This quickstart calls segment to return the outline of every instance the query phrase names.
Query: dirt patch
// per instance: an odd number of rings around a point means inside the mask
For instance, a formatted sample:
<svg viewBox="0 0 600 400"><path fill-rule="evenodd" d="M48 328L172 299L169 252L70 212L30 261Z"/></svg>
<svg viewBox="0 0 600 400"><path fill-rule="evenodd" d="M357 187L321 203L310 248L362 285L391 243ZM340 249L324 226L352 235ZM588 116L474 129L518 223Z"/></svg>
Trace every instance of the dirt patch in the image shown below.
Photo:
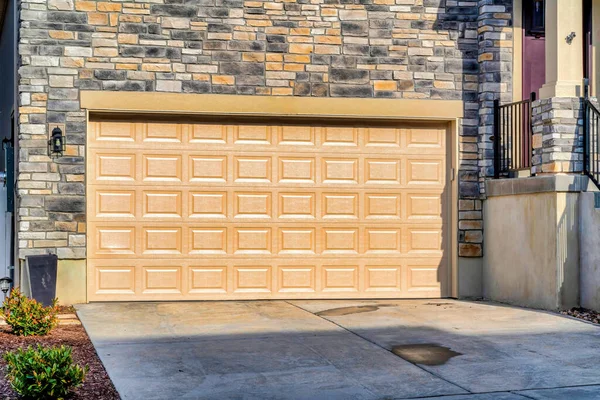
<svg viewBox="0 0 600 400"><path fill-rule="evenodd" d="M108 376L93 347L82 325L59 325L49 335L42 337L20 337L11 334L9 326L0 326L0 399L7 400L19 399L13 391L5 377L6 366L2 356L6 351L14 350L20 347L35 346L39 344L44 346L61 345L71 346L73 350L73 358L75 363L89 366L89 372L83 385L77 389L70 399L77 400L89 399L102 400L116 400L120 398Z"/></svg>
<svg viewBox="0 0 600 400"><path fill-rule="evenodd" d="M451 358L462 355L463 354L454 351L447 347L440 346L435 344L410 344L408 345L400 345L392 347L392 352L396 355L414 364L420 364L430 366L436 366L445 364Z"/></svg>
<svg viewBox="0 0 600 400"><path fill-rule="evenodd" d="M59 311L59 314L75 314L76 312L75 308L73 306L69 305L67 306L63 305L59 305L58 307Z"/></svg>
<svg viewBox="0 0 600 400"><path fill-rule="evenodd" d="M561 311L561 314L567 315L600 325L600 313L595 311L583 308L575 308L565 311Z"/></svg>

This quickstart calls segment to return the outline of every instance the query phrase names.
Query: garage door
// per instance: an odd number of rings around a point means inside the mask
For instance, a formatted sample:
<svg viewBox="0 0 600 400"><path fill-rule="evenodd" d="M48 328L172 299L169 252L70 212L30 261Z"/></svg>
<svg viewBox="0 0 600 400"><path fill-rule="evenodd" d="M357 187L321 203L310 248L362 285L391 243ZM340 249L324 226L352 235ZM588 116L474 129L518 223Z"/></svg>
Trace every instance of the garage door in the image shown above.
<svg viewBox="0 0 600 400"><path fill-rule="evenodd" d="M439 297L448 294L448 213L446 126L400 123L384 125L347 124L341 125L243 122L226 124L211 122L167 122L92 120L88 129L88 297L89 301L140 300L247 299L304 298L394 298Z"/></svg>

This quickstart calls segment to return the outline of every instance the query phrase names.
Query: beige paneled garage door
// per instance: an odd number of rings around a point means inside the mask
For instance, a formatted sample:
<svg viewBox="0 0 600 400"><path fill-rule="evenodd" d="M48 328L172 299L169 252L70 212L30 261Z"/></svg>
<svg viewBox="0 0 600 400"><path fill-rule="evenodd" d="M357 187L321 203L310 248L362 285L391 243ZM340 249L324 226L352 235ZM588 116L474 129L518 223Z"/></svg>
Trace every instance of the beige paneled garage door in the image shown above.
<svg viewBox="0 0 600 400"><path fill-rule="evenodd" d="M258 299L285 298L384 298L437 297L448 294L448 234L446 144L447 128L443 125L402 124L388 125L310 125L243 123L229 124L92 120L88 136L88 297L90 301L127 300Z"/></svg>

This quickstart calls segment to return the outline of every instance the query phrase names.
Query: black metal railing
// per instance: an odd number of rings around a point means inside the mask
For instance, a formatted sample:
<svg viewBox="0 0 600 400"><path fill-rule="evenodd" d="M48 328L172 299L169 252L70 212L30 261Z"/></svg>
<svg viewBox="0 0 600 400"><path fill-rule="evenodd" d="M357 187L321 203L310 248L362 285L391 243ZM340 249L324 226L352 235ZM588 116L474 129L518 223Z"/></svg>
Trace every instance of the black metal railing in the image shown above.
<svg viewBox="0 0 600 400"><path fill-rule="evenodd" d="M507 175L510 171L514 171L531 168L532 162L532 105L536 97L535 93L531 93L530 98L522 101L501 105L498 99L494 101L494 132L493 136L494 166L494 178Z"/></svg>
<svg viewBox="0 0 600 400"><path fill-rule="evenodd" d="M584 173L600 188L600 112L594 104L587 98L584 101L584 111L585 115L584 130Z"/></svg>

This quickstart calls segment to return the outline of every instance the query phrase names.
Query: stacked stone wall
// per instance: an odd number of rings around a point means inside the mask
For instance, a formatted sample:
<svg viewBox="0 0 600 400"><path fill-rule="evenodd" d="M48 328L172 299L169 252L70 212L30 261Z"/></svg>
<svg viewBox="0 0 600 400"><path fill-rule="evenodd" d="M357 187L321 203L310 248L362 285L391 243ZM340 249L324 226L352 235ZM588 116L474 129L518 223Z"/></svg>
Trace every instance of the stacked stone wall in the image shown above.
<svg viewBox="0 0 600 400"><path fill-rule="evenodd" d="M18 185L19 207L18 257L55 251L61 259L84 259L86 254L85 176L86 112L80 107L80 90L232 94L271 96L295 96L459 100L464 101L464 117L460 123L459 153L460 221L460 256L479 256L482 252L482 224L478 172L486 154L479 151L478 142L487 146L487 140L479 140L479 105L488 103L478 96L478 90L497 91L495 84L480 82L479 71L484 55L478 45L478 36L494 43L508 39L503 28L494 35L482 29L482 22L496 17L504 26L506 9L502 11L488 10L482 1L444 0L286 0L278 1L200 0L94 1L90 0L22 0L20 13L19 68L19 168ZM57 124L64 125L68 143L64 157L49 158L47 148L48 131ZM506 72L493 70L490 80ZM486 19L477 18L482 11Z"/></svg>

